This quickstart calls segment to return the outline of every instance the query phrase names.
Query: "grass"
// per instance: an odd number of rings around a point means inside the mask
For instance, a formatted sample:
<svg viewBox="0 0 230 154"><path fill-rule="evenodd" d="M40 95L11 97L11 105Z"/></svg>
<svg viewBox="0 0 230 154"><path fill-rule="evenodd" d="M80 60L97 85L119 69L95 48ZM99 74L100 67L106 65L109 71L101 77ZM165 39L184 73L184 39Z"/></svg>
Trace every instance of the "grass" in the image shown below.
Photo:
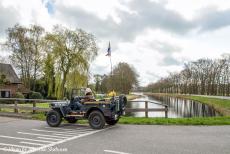
<svg viewBox="0 0 230 154"><path fill-rule="evenodd" d="M126 96L128 100L132 100L140 97L141 96L133 94L130 94L126 95Z"/></svg>
<svg viewBox="0 0 230 154"><path fill-rule="evenodd" d="M230 117L207 117L201 118L203 117L187 118L154 118L130 117L122 117L119 121L120 124L128 124L145 125L230 125Z"/></svg>
<svg viewBox="0 0 230 154"><path fill-rule="evenodd" d="M225 116L230 116L230 100L224 99L215 98L211 98L199 96L185 95L177 94L173 94L157 93L147 93L147 95L160 96L167 96L181 98L188 99L200 102L208 105L212 107L218 112L222 115Z"/></svg>
<svg viewBox="0 0 230 154"><path fill-rule="evenodd" d="M36 107L45 108L49 108L49 103L36 103ZM20 106L33 107L33 104L32 103L29 103L25 104L17 104Z"/></svg>

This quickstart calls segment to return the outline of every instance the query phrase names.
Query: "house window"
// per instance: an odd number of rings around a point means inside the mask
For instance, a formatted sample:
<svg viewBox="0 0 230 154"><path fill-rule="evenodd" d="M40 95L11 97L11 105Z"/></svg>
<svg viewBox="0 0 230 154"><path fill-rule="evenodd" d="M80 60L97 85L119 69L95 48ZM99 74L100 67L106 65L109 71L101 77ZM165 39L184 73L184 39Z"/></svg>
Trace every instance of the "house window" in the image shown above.
<svg viewBox="0 0 230 154"><path fill-rule="evenodd" d="M0 97L3 98L9 98L10 96L10 91L0 91Z"/></svg>

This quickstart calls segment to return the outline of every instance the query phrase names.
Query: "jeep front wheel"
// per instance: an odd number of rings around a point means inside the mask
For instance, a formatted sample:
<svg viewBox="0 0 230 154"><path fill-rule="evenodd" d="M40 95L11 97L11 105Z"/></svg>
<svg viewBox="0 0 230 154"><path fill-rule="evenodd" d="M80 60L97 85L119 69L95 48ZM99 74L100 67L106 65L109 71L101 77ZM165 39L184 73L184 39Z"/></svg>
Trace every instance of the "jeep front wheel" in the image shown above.
<svg viewBox="0 0 230 154"><path fill-rule="evenodd" d="M105 125L105 119L103 115L100 111L92 111L89 116L88 121L89 119L89 123L91 127L91 128L96 129L102 129Z"/></svg>
<svg viewBox="0 0 230 154"><path fill-rule="evenodd" d="M114 125L120 120L109 120L111 121L107 121L105 122L109 125Z"/></svg>
<svg viewBox="0 0 230 154"><path fill-rule="evenodd" d="M48 125L52 127L58 127L60 124L62 120L62 118L60 112L59 112L55 110L52 110L48 112L47 115L46 120Z"/></svg>

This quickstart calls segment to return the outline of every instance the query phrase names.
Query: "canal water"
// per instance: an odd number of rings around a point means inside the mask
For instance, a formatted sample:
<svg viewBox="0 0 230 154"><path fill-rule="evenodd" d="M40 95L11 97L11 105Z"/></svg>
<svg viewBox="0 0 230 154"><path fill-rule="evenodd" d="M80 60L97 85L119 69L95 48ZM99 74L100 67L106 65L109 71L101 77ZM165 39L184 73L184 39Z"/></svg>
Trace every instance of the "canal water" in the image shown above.
<svg viewBox="0 0 230 154"><path fill-rule="evenodd" d="M142 96L134 101L143 100L147 100L162 104L164 104L168 105L168 117L171 118L190 117L207 117L220 116L213 108L209 106L196 101L189 100L185 99L170 97L166 96L160 97L155 97L143 95ZM127 108L145 108L145 103L143 102L130 102L127 104ZM149 112L148 115L150 117L165 117L165 112ZM134 113L127 113L128 116L141 117L145 117L145 113L143 112L136 112ZM164 108L164 106L152 103L148 103L148 107L151 108Z"/></svg>

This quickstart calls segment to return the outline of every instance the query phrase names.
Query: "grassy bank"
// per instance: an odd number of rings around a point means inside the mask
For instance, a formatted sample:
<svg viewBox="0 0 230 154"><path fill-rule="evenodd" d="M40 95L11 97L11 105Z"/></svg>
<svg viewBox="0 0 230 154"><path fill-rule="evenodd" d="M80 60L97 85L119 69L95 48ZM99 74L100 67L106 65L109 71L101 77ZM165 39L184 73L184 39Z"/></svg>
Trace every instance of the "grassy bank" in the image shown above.
<svg viewBox="0 0 230 154"><path fill-rule="evenodd" d="M174 94L158 93L146 93L147 95L158 96L167 96L180 98L193 100L196 101L206 104L212 107L218 112L222 115L225 116L230 116L230 100L215 98L211 98L199 96L188 95Z"/></svg>
<svg viewBox="0 0 230 154"><path fill-rule="evenodd" d="M129 124L146 125L230 125L230 117L215 117L195 118L147 118L129 117L122 117L119 121L120 124Z"/></svg>
<svg viewBox="0 0 230 154"><path fill-rule="evenodd" d="M139 95L129 94L127 95L126 95L128 100L133 100L142 96Z"/></svg>

